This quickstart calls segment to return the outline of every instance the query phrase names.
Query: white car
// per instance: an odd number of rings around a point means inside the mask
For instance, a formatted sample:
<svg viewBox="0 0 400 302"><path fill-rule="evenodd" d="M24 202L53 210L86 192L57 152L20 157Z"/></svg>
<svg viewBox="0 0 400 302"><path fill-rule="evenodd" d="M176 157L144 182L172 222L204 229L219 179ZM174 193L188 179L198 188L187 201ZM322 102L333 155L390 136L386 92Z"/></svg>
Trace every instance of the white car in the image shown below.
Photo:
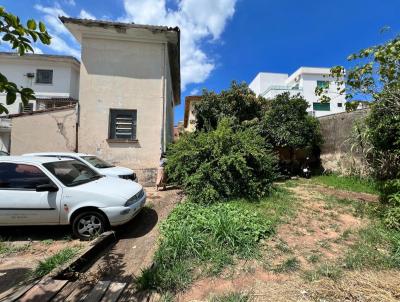
<svg viewBox="0 0 400 302"><path fill-rule="evenodd" d="M115 166L101 159L94 155L81 153L65 152L43 152L39 153L35 153L23 154L23 156L34 156L57 157L66 157L75 159L83 162L99 173L106 176L117 177L125 179L132 180L137 182L137 178L135 173L131 169L123 167Z"/></svg>
<svg viewBox="0 0 400 302"><path fill-rule="evenodd" d="M84 240L104 231L108 226L116 226L126 223L135 217L144 205L146 200L146 195L141 185L133 181L112 177L105 177L78 160L67 158L14 156L0 157L0 226L23 225L71 225L75 236Z"/></svg>

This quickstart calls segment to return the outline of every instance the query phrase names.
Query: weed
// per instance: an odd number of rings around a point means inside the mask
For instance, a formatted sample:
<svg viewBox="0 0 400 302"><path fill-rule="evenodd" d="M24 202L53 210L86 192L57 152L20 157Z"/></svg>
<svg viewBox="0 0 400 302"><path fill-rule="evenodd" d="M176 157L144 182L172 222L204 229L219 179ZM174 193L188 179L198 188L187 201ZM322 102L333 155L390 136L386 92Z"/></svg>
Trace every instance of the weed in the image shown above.
<svg viewBox="0 0 400 302"><path fill-rule="evenodd" d="M311 255L307 257L307 261L311 263L315 263L319 262L319 261L321 257L319 254L311 254Z"/></svg>
<svg viewBox="0 0 400 302"><path fill-rule="evenodd" d="M294 199L291 195L285 194L286 190L281 188L274 191L270 197L265 198L258 202L251 202L244 200L239 200L208 205L195 203L188 201L178 205L161 225L160 230L160 243L154 257L155 266L144 270L137 280L138 288L143 289L153 289L163 292L169 291L174 292L182 290L188 287L192 281L202 275L215 275L220 273L223 268L234 263L234 259L248 259L257 258L259 254L260 240L272 235L277 224L283 221L283 217L291 213Z"/></svg>
<svg viewBox="0 0 400 302"><path fill-rule="evenodd" d="M304 272L304 278L309 281L315 281L321 278L322 277L326 277L335 280L339 279L342 273L342 270L337 265L325 263L321 265L315 270L308 271Z"/></svg>
<svg viewBox="0 0 400 302"><path fill-rule="evenodd" d="M286 242L281 239L280 238L278 242L275 246L277 249L284 253L290 253L292 252L290 248Z"/></svg>
<svg viewBox="0 0 400 302"><path fill-rule="evenodd" d="M32 273L32 277L41 277L47 274L57 267L61 266L62 265L74 257L79 252L79 248L66 248L40 262Z"/></svg>
<svg viewBox="0 0 400 302"><path fill-rule="evenodd" d="M329 240L327 239L322 239L323 240L319 240L317 243L319 246L325 249L330 249L331 245Z"/></svg>
<svg viewBox="0 0 400 302"><path fill-rule="evenodd" d="M293 257L286 260L282 263L276 267L274 268L274 272L279 273L284 273L297 271L300 267L300 263L298 259L295 257Z"/></svg>
<svg viewBox="0 0 400 302"><path fill-rule="evenodd" d="M46 245L50 245L54 243L54 240L52 239L47 239L43 240L40 242Z"/></svg>
<svg viewBox="0 0 400 302"><path fill-rule="evenodd" d="M248 294L238 293L229 293L231 294L224 295L222 296L214 297L209 301L212 302L246 302L250 301L250 297Z"/></svg>
<svg viewBox="0 0 400 302"><path fill-rule="evenodd" d="M373 194L378 194L378 185L373 180L367 179L362 179L357 177L347 176L341 176L334 174L330 174L328 175L324 175L313 177L312 180L315 183L324 185L332 187L338 189L356 192L363 192Z"/></svg>
<svg viewBox="0 0 400 302"><path fill-rule="evenodd" d="M2 256L13 254L22 252L26 251L30 248L30 244L16 245L15 245L10 242L0 241L0 255L4 255Z"/></svg>

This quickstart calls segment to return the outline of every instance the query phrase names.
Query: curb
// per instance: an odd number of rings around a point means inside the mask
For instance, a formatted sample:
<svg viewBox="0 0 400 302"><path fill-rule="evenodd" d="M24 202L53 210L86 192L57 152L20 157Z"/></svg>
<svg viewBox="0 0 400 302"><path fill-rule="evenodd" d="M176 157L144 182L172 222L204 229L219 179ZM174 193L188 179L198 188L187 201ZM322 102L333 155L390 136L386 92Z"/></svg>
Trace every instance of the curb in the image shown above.
<svg viewBox="0 0 400 302"><path fill-rule="evenodd" d="M108 231L101 234L97 238L90 242L90 244L77 255L69 261L60 267L56 268L52 271L46 275L42 277L42 280L49 279L71 279L75 274L84 270L92 263L97 260L97 256L110 246L116 243L117 239L114 231Z"/></svg>

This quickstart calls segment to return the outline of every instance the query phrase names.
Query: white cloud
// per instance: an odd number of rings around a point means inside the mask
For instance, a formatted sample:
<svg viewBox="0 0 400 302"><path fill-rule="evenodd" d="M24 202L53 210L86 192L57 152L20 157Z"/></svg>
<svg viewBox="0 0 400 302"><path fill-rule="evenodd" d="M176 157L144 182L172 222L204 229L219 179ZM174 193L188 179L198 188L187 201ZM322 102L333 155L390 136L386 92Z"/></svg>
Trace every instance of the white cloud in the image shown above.
<svg viewBox="0 0 400 302"><path fill-rule="evenodd" d="M200 90L196 88L194 89L192 89L189 94L190 95L198 95L200 92Z"/></svg>
<svg viewBox="0 0 400 302"><path fill-rule="evenodd" d="M168 10L166 6L166 0L124 0L124 6L126 14L121 20L128 22L132 21L141 24L148 24L174 26L179 26L181 30L181 66L182 88L184 90L187 84L204 82L215 68L215 64L212 58L204 52L201 47L206 38L210 38L214 40L218 40L225 28L227 21L234 15L236 0L177 0L177 10Z"/></svg>
<svg viewBox="0 0 400 302"><path fill-rule="evenodd" d="M79 18L84 19L88 19L95 20L96 18L95 16L83 9L80 11Z"/></svg>
<svg viewBox="0 0 400 302"><path fill-rule="evenodd" d="M35 54L43 54L43 52L39 47L35 46L32 45L32 47L34 51Z"/></svg>
<svg viewBox="0 0 400 302"><path fill-rule="evenodd" d="M61 22L58 17L61 16L69 16L60 6L57 1L53 7L48 7L37 4L33 7L44 14L43 18L46 25L49 33L52 37L50 45L46 46L56 52L63 54L71 55L80 58L80 52L79 47L69 31Z"/></svg>
<svg viewBox="0 0 400 302"><path fill-rule="evenodd" d="M74 0L65 0L65 1L68 5L75 6L76 4Z"/></svg>

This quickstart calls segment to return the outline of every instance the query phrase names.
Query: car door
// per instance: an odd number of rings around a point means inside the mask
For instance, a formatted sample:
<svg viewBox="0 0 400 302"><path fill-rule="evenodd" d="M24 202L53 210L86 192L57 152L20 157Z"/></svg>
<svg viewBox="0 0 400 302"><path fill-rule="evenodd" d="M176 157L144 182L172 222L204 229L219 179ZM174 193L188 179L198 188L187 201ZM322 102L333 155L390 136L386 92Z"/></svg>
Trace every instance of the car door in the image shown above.
<svg viewBox="0 0 400 302"><path fill-rule="evenodd" d="M0 162L0 225L34 225L59 224L59 211L62 191L60 187L57 192L37 192L36 187L40 185L49 184L54 184L46 173L38 166L30 164L4 162Z"/></svg>

